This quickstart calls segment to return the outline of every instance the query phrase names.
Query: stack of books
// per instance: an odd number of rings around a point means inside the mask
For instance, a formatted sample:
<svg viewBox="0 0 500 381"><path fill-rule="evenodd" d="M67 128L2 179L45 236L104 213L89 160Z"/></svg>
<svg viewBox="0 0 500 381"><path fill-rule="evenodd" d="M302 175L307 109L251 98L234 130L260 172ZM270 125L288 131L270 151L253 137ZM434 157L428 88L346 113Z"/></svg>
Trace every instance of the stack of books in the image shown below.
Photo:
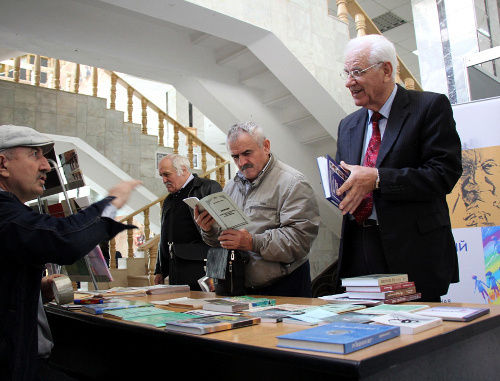
<svg viewBox="0 0 500 381"><path fill-rule="evenodd" d="M385 304L394 304L417 300L421 298L421 293L417 292L414 282L408 280L408 274L372 274L364 276L345 278L342 279L342 285L346 290L347 298L355 300L363 299L372 300L378 300Z"/></svg>

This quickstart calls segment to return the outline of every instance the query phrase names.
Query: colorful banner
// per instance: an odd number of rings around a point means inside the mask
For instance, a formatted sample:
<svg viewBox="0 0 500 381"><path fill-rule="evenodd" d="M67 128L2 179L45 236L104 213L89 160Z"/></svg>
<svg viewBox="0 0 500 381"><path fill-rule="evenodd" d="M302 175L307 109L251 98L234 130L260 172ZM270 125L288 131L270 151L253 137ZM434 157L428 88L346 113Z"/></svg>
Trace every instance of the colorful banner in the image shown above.
<svg viewBox="0 0 500 381"><path fill-rule="evenodd" d="M495 304L500 304L500 136L500 97L483 100L453 106L454 116L462 143L462 157L463 173L451 194L447 197L460 267L460 283L450 285L448 294L442 297L442 302L453 302Z"/></svg>

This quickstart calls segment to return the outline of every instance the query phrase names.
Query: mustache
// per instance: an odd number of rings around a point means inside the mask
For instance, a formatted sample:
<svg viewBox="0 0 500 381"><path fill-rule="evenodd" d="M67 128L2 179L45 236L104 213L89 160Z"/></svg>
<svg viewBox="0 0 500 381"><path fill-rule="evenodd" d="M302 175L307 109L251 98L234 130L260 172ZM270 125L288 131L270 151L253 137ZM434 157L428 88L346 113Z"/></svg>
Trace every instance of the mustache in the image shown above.
<svg viewBox="0 0 500 381"><path fill-rule="evenodd" d="M245 164L245 165L241 167L241 171L243 171L250 168L253 168L253 165L251 164Z"/></svg>

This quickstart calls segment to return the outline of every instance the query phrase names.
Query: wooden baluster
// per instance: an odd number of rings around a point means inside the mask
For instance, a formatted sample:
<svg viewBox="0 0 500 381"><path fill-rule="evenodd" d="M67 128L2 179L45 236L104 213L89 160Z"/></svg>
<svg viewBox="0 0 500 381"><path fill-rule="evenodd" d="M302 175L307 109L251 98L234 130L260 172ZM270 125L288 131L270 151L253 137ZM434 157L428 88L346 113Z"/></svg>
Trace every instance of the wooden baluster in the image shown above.
<svg viewBox="0 0 500 381"><path fill-rule="evenodd" d="M365 18L363 14L356 14L355 17L355 22L357 34L357 37L361 37L366 35L366 25Z"/></svg>
<svg viewBox="0 0 500 381"><path fill-rule="evenodd" d="M347 24L349 24L348 13L346 5L347 0L338 0L336 1L337 5L337 15L338 19L346 23Z"/></svg>
<svg viewBox="0 0 500 381"><path fill-rule="evenodd" d="M20 75L20 57L16 57L14 60L13 75L14 82L19 83Z"/></svg>
<svg viewBox="0 0 500 381"><path fill-rule="evenodd" d="M110 257L110 264L109 268L114 269L116 268L116 239L114 238L112 238L109 243Z"/></svg>
<svg viewBox="0 0 500 381"><path fill-rule="evenodd" d="M116 93L117 75L114 73L112 73L111 76L111 80L110 99L110 108L111 110L115 110L116 108Z"/></svg>
<svg viewBox="0 0 500 381"><path fill-rule="evenodd" d="M156 265L156 261L158 249L158 246L152 246L148 251L148 256L149 260L148 263L148 273L149 277L150 285L154 285L154 270Z"/></svg>
<svg viewBox="0 0 500 381"><path fill-rule="evenodd" d="M145 243L150 237L150 210L149 208L145 210L144 211L144 227Z"/></svg>
<svg viewBox="0 0 500 381"><path fill-rule="evenodd" d="M202 144L201 151L201 158L202 172L206 172L207 170L207 152L206 145L204 144Z"/></svg>
<svg viewBox="0 0 500 381"><path fill-rule="evenodd" d="M57 90L60 90L60 61L59 59L55 59L54 66L54 77L53 88Z"/></svg>
<svg viewBox="0 0 500 381"><path fill-rule="evenodd" d="M128 251L128 255L126 255L130 258L133 258L134 254L134 250L133 245L134 242L133 237L133 229L128 229L127 232ZM133 219L131 218L127 220L127 224L133 225Z"/></svg>
<svg viewBox="0 0 500 381"><path fill-rule="evenodd" d="M222 188L225 186L225 168L223 165L219 170L220 176L220 180L219 182Z"/></svg>
<svg viewBox="0 0 500 381"><path fill-rule="evenodd" d="M395 79L396 83L401 83L400 72L400 62L398 61L396 73L396 75Z"/></svg>
<svg viewBox="0 0 500 381"><path fill-rule="evenodd" d="M77 94L79 93L80 75L80 66L79 64L75 64L73 78L73 92Z"/></svg>
<svg viewBox="0 0 500 381"><path fill-rule="evenodd" d="M142 134L147 134L147 110L148 102L146 98L144 97L143 96L141 100L142 108Z"/></svg>
<svg viewBox="0 0 500 381"><path fill-rule="evenodd" d="M40 78L41 64L40 55L35 55L34 68L34 74L32 77L33 85L38 87L39 85L40 87Z"/></svg>
<svg viewBox="0 0 500 381"><path fill-rule="evenodd" d="M190 163L190 167L193 168L194 168L193 161L193 156L194 158L193 151L193 139L191 134L189 134L187 135L188 147L188 158Z"/></svg>
<svg viewBox="0 0 500 381"><path fill-rule="evenodd" d="M216 181L220 183L221 183L221 177L220 170L219 168L216 172ZM216 157L216 166L218 167L221 163L221 159L220 157Z"/></svg>
<svg viewBox="0 0 500 381"><path fill-rule="evenodd" d="M127 87L128 103L127 101L128 107L128 122L132 122L133 106L133 97L134 89L130 86Z"/></svg>
<svg viewBox="0 0 500 381"><path fill-rule="evenodd" d="M92 87L92 96L97 97L98 91L98 70L96 67L92 67L91 75Z"/></svg>
<svg viewBox="0 0 500 381"><path fill-rule="evenodd" d="M414 90L415 88L415 83L413 79L411 78L405 78L404 85L405 83L405 88L408 90Z"/></svg>
<svg viewBox="0 0 500 381"><path fill-rule="evenodd" d="M179 128L177 124L174 124L174 128L173 145L173 152L174 154L178 154L179 152L178 147L179 149Z"/></svg>
<svg viewBox="0 0 500 381"><path fill-rule="evenodd" d="M165 113L159 110L158 115L159 122L158 127L158 139L159 137L158 145L160 146L164 146L164 121Z"/></svg>
<svg viewBox="0 0 500 381"><path fill-rule="evenodd" d="M29 54L26 55L26 59L27 65L25 71L25 81L27 82L31 82L31 72L32 72L29 65L31 64L31 55Z"/></svg>

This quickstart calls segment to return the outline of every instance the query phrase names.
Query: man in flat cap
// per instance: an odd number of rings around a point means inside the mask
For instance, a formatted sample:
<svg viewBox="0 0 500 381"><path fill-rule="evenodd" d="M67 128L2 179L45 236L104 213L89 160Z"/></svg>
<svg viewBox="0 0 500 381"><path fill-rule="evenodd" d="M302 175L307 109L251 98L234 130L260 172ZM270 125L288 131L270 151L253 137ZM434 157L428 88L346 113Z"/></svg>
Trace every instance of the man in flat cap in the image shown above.
<svg viewBox="0 0 500 381"><path fill-rule="evenodd" d="M42 278L46 263L71 264L87 254L101 242L110 239L120 232L134 227L118 223L113 219L114 213L126 203L131 192L141 182L136 180L123 182L111 189L107 197L76 214L65 218L56 218L46 214L40 214L23 204L42 195L47 173L51 168L44 154L53 149L54 141L46 136L28 127L9 125L1 125L0 131L0 380L21 380L50 379L51 368L48 359L52 346L49 330L41 302L41 292L50 288L51 277ZM58 375L56 379L63 379Z"/></svg>

